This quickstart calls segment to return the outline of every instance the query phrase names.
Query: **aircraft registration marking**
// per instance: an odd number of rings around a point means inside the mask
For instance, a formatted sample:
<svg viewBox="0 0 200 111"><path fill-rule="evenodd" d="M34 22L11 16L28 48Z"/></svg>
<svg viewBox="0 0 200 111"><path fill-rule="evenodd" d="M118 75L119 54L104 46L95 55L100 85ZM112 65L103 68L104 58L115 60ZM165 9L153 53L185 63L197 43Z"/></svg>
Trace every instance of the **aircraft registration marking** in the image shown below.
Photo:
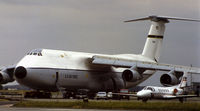
<svg viewBox="0 0 200 111"><path fill-rule="evenodd" d="M65 78L74 79L78 79L78 75L65 74L64 76Z"/></svg>

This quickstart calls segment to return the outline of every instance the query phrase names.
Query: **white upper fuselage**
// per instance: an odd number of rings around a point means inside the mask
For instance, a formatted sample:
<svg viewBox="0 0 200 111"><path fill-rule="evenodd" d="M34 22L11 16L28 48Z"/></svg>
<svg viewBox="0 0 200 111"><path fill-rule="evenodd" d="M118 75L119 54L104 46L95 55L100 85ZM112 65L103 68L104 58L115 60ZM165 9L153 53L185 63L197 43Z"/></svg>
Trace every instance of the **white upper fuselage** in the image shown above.
<svg viewBox="0 0 200 111"><path fill-rule="evenodd" d="M101 55L109 57L113 57L124 60L134 60L139 61L154 62L156 62L148 58L141 55L126 54L112 55L98 54L90 53L76 52L68 51L52 50L46 49L42 49L42 56L38 56L38 54L34 55L30 55L30 53L23 58L17 65L18 66L22 66L30 68L40 67L41 68L53 68L66 69L70 69L89 70L95 70L95 68L93 67L87 67L90 66L94 66L89 59L93 59L91 58L95 55ZM120 69L122 68L116 68L116 71L124 71Z"/></svg>

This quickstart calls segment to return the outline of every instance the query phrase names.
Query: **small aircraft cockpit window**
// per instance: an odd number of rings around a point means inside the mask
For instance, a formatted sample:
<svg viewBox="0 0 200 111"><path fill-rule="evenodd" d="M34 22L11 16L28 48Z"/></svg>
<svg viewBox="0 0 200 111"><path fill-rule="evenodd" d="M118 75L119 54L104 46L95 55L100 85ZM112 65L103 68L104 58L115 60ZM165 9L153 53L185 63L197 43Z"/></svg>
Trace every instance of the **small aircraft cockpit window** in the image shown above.
<svg viewBox="0 0 200 111"><path fill-rule="evenodd" d="M147 88L148 87L144 87L143 90L146 90Z"/></svg>
<svg viewBox="0 0 200 111"><path fill-rule="evenodd" d="M147 87L146 90L156 91L155 90L155 89L151 87Z"/></svg>
<svg viewBox="0 0 200 111"><path fill-rule="evenodd" d="M42 49L35 49L33 50L26 55L29 55L42 56Z"/></svg>

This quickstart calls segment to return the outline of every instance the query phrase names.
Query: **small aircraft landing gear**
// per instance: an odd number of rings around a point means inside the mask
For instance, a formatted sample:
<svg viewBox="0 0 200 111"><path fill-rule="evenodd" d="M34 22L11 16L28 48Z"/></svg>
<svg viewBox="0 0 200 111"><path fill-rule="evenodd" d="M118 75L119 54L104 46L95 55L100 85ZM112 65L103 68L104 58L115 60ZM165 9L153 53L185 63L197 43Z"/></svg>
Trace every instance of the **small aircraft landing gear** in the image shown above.
<svg viewBox="0 0 200 111"><path fill-rule="evenodd" d="M182 103L188 99L185 98L179 98L180 103Z"/></svg>
<svg viewBox="0 0 200 111"><path fill-rule="evenodd" d="M148 99L147 98L143 98L142 101L146 103Z"/></svg>
<svg viewBox="0 0 200 111"><path fill-rule="evenodd" d="M182 104L183 102L183 98L179 98L179 100Z"/></svg>

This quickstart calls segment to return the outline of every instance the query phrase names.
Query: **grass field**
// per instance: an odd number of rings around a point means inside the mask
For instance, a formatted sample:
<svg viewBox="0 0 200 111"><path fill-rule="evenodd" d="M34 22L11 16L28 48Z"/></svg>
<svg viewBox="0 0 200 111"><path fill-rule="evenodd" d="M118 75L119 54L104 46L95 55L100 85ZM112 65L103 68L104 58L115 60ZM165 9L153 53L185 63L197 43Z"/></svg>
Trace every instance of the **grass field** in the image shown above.
<svg viewBox="0 0 200 111"><path fill-rule="evenodd" d="M133 109L150 110L158 110L163 111L168 110L172 110L191 111L200 111L200 103L196 102L188 102L184 103L174 102L164 102L166 101L160 102L149 102L145 103L136 101L122 101L124 102L118 101L90 101L87 103L85 103L81 101L60 102L52 101L51 102L43 101L37 102L39 101L23 101L14 105L14 107L38 107L45 108L43 107L54 108L67 108L86 109L120 109L129 110Z"/></svg>
<svg viewBox="0 0 200 111"><path fill-rule="evenodd" d="M5 99L4 99L0 99L0 101L9 101Z"/></svg>

